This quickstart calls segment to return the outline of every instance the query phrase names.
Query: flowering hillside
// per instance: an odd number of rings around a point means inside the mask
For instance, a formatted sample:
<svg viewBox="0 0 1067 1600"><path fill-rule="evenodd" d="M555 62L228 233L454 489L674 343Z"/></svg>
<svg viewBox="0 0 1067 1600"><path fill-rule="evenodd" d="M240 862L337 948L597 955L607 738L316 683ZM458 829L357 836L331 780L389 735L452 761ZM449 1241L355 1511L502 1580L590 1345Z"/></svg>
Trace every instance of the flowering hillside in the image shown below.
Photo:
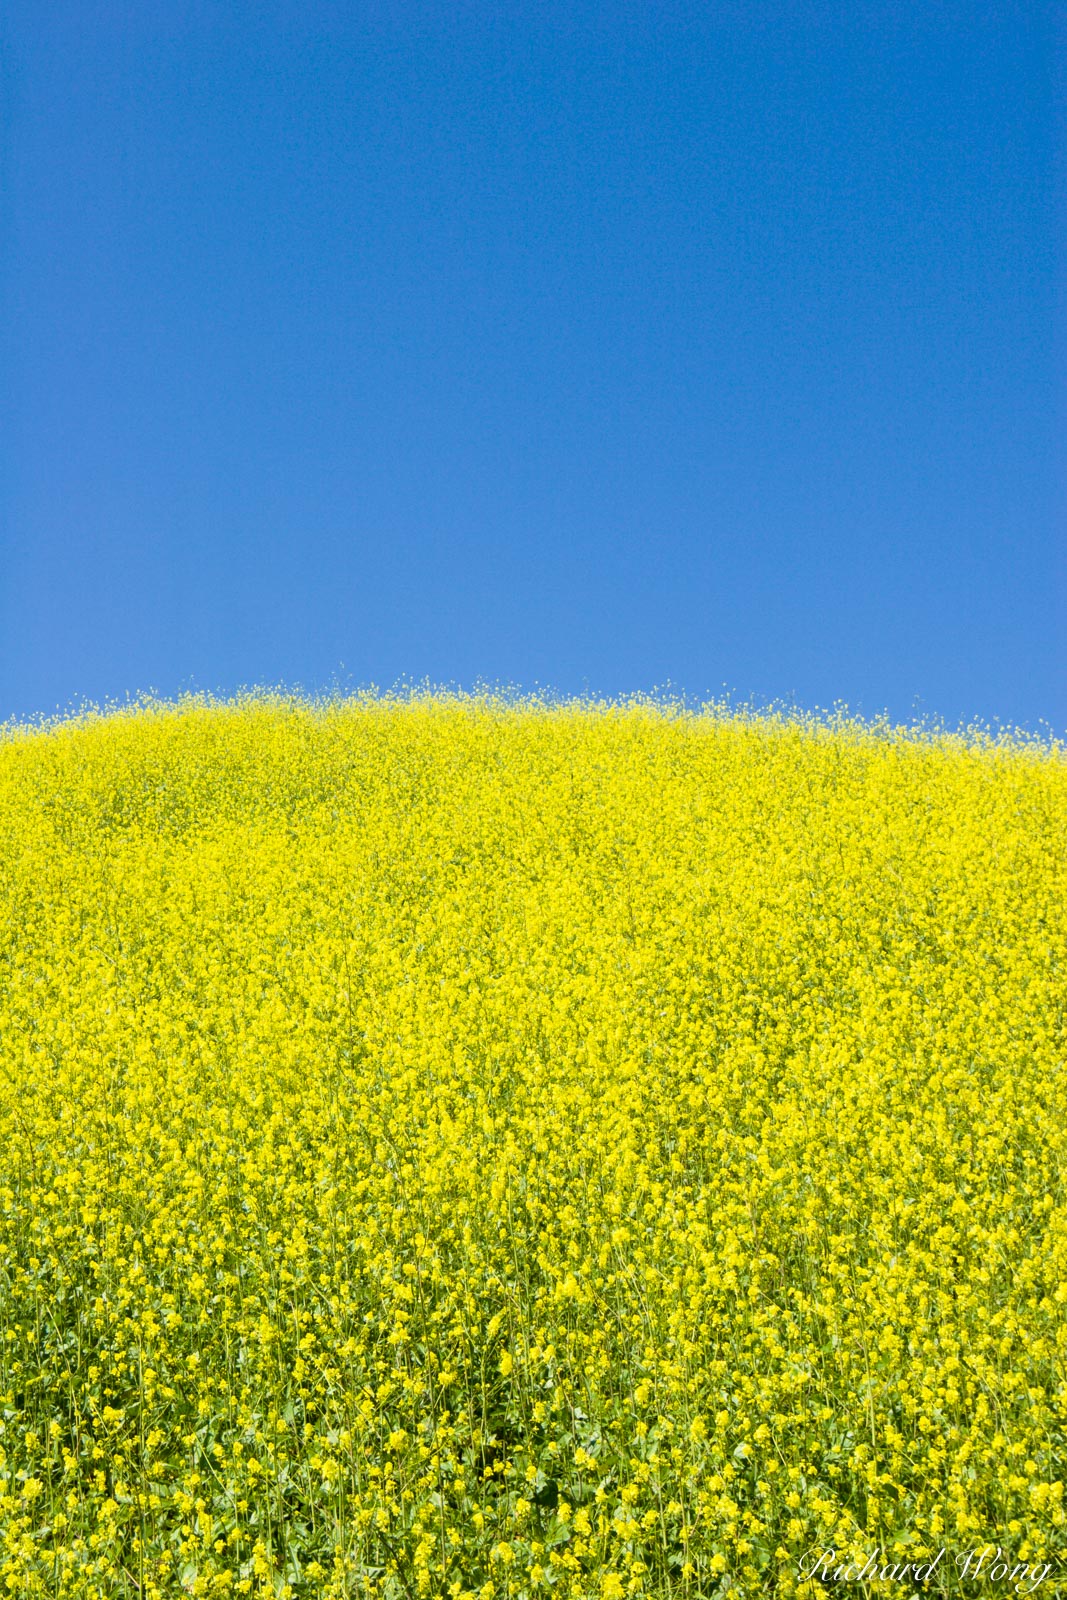
<svg viewBox="0 0 1067 1600"><path fill-rule="evenodd" d="M636 705L550 705L428 696L309 705L280 698L159 706L6 734L0 751L0 1588L19 1596L560 1597L791 1595L804 1589L805 1552L907 1564L947 1549L930 1590L956 1593L955 1554L989 1543L1058 1572L1065 1549L1067 1278L1067 770L1058 747ZM910 1593L875 1573L866 1592Z"/></svg>

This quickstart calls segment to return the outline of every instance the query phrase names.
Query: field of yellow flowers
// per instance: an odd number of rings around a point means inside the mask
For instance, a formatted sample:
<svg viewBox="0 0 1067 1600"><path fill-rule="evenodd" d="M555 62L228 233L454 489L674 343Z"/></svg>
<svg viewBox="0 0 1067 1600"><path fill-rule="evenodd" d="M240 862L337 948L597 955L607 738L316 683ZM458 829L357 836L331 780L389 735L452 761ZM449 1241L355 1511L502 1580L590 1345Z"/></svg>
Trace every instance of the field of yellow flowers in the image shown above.
<svg viewBox="0 0 1067 1600"><path fill-rule="evenodd" d="M946 1548L930 1592L961 1592L953 1554L988 1543L1053 1570L1040 1594L1064 1593L1067 1384L1067 1096L1067 768L1058 745L656 705L559 704L427 694L308 703L278 695L160 705L4 733L0 762L0 1591L23 1597L237 1595L406 1600L799 1595L806 1551L912 1562ZM877 1574L839 1593L911 1593Z"/></svg>

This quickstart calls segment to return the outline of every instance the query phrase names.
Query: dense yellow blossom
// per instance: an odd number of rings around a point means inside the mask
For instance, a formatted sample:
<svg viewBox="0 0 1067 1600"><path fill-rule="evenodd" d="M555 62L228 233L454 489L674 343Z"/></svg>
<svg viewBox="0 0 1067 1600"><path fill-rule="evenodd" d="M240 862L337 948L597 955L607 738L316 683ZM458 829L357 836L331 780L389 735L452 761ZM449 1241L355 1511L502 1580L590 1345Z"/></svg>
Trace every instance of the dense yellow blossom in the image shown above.
<svg viewBox="0 0 1067 1600"><path fill-rule="evenodd" d="M798 1594L805 1551L912 1561L993 1541L1027 1562L1064 1555L1066 1258L1064 1045L1067 998L1067 772L1058 746L662 707L535 704L426 695L309 705L280 697L160 706L6 733L0 762L0 1593L69 1596L269 1595L468 1600Z"/></svg>

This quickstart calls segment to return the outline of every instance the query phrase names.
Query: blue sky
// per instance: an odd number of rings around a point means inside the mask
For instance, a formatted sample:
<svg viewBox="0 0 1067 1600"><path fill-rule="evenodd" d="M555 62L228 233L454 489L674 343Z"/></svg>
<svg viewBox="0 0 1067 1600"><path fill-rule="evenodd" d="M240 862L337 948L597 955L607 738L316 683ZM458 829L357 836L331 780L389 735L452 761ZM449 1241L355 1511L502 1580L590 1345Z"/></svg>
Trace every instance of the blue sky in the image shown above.
<svg viewBox="0 0 1067 1600"><path fill-rule="evenodd" d="M376 3L14 1L0 26L3 218L0 228L0 720L139 692L269 685L489 681L611 695L659 687L879 711L1067 727L1064 260L1063 46L1052 5L796 4Z"/></svg>

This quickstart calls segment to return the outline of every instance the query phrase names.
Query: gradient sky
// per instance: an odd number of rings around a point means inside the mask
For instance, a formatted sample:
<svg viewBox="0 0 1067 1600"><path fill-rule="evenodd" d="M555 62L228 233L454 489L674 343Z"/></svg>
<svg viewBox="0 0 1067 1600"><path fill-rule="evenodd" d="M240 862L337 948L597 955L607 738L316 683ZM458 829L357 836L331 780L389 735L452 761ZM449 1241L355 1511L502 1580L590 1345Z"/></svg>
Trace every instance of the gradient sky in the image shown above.
<svg viewBox="0 0 1067 1600"><path fill-rule="evenodd" d="M1067 727L1067 573L1065 435L1063 42L1053 6L997 3L682 4L499 3L13 0L0 23L0 296L0 720L131 694L274 684L498 683L612 695L658 687L818 706Z"/></svg>

